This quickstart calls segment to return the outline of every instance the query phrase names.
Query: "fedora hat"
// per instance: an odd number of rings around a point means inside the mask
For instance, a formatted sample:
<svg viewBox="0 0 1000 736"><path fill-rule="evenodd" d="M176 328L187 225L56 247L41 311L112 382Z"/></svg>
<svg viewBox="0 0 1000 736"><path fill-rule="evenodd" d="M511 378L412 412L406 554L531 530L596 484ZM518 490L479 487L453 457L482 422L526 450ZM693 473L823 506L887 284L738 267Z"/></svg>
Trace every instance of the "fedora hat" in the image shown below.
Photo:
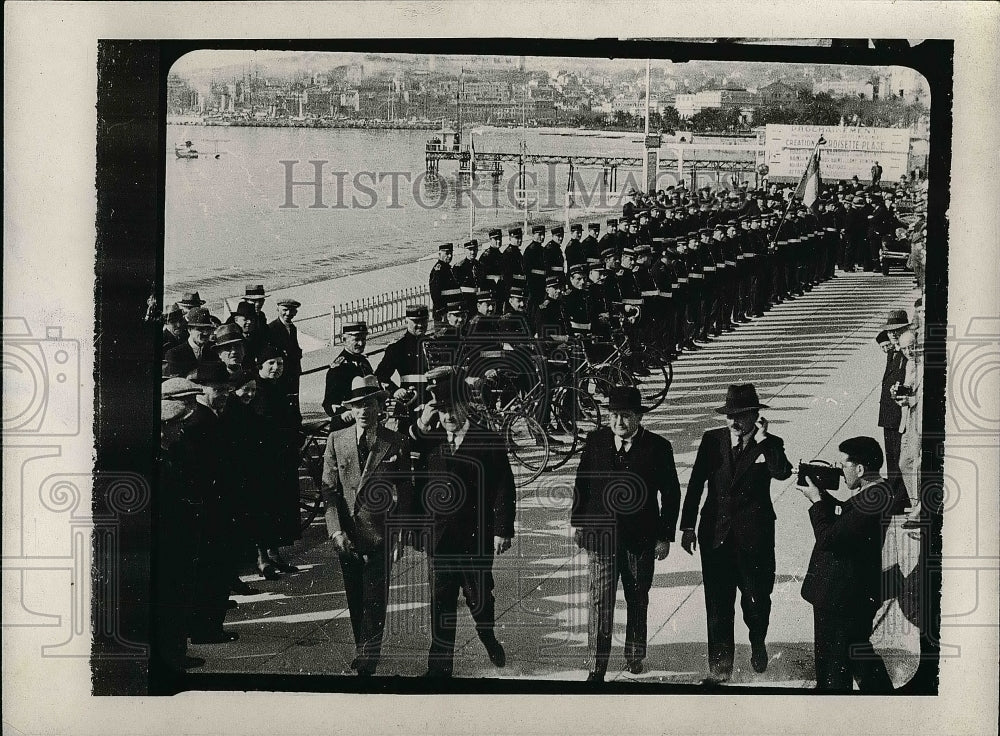
<svg viewBox="0 0 1000 736"><path fill-rule="evenodd" d="M213 334L214 344L216 348L229 344L242 342L244 338L244 334L238 325L232 323L229 323L218 326Z"/></svg>
<svg viewBox="0 0 1000 736"><path fill-rule="evenodd" d="M609 388L609 397L608 410L613 412L628 411L639 413L644 413L650 410L646 407L642 406L641 399L641 395L638 388L631 386L617 386Z"/></svg>
<svg viewBox="0 0 1000 736"><path fill-rule="evenodd" d="M757 409L768 408L768 406L760 402L755 387L750 383L730 385L727 390L726 400L724 405L715 409L717 413L728 415L735 414Z"/></svg>
<svg viewBox="0 0 1000 736"><path fill-rule="evenodd" d="M216 324L211 319L211 315L209 311L201 307L195 307L190 309L186 317L187 321L189 327L208 327L215 328Z"/></svg>
<svg viewBox="0 0 1000 736"><path fill-rule="evenodd" d="M458 404L465 404L468 400L462 393L461 388L465 387L464 383L458 379L453 368L448 371L444 371L430 388L431 396L429 403L432 407L438 408L449 409Z"/></svg>
<svg viewBox="0 0 1000 736"><path fill-rule="evenodd" d="M173 303L164 313L164 319L166 322L177 321L184 321L184 314L180 307L177 303Z"/></svg>
<svg viewBox="0 0 1000 736"><path fill-rule="evenodd" d="M352 380L350 397L341 402L345 405L350 405L362 402L370 398L382 398L387 395L374 375L361 377L357 376Z"/></svg>
<svg viewBox="0 0 1000 736"><path fill-rule="evenodd" d="M238 316L252 319L255 318L257 313L255 308L251 302L247 301L240 301L236 306L235 311L230 312L234 316Z"/></svg>
<svg viewBox="0 0 1000 736"><path fill-rule="evenodd" d="M886 322L881 329L886 330L898 330L911 326L912 323L907 314L906 310L902 309L898 309L890 311Z"/></svg>
<svg viewBox="0 0 1000 736"><path fill-rule="evenodd" d="M259 299L262 300L266 299L268 295L266 293L263 285L259 284L255 285L249 284L245 288L245 294L243 298L247 300L255 300Z"/></svg>
<svg viewBox="0 0 1000 736"><path fill-rule="evenodd" d="M181 299L176 303L182 306L197 307L206 303L206 301L200 298L199 292L195 291L193 292L188 292L184 293Z"/></svg>

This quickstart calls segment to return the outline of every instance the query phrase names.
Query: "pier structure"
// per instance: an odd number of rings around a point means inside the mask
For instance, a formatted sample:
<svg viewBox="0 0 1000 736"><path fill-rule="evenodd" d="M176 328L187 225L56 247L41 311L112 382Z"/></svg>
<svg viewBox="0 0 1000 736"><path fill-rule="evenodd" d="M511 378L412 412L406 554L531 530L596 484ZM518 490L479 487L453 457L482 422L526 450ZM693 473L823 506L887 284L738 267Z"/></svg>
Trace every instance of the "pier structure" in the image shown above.
<svg viewBox="0 0 1000 736"><path fill-rule="evenodd" d="M515 164L518 168L518 181L523 182L527 168L532 165L558 164L570 166L568 191L572 189L573 173L576 168L602 169L605 185L612 191L617 191L619 169L642 170L650 155L655 154L656 179L646 178L653 183L663 174L689 182L692 189L697 188L699 176L713 174L719 182L724 174L732 174L736 180L759 182L759 165L763 158L763 149L756 141L736 144L713 142L664 142L658 147L647 146L645 150L633 156L590 154L565 154L550 152L529 153L525 151L479 151L449 139L449 133L427 142L425 149L425 166L428 174L439 174L441 161L459 161L458 173L460 177L472 177L482 173L498 179L503 176L505 164Z"/></svg>

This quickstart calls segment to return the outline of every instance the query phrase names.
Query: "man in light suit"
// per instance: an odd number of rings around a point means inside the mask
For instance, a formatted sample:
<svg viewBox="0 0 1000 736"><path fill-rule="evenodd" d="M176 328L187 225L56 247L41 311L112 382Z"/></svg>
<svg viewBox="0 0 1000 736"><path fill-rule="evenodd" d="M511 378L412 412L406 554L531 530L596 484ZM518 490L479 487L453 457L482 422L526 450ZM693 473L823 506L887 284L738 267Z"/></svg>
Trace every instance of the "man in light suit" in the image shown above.
<svg viewBox="0 0 1000 736"><path fill-rule="evenodd" d="M605 677L610 653L617 584L621 577L627 608L625 650L626 666L633 675L641 673L646 652L647 614L655 560L666 559L674 535L681 495L670 441L641 427L642 406L639 390L633 387L615 387L610 390L609 402L610 422L588 435L576 477L571 520L577 544L587 550L590 582L589 647L591 660L588 682L601 682Z"/></svg>
<svg viewBox="0 0 1000 736"><path fill-rule="evenodd" d="M744 620L748 627L751 646L751 665L757 673L766 671L768 659L765 643L775 576L775 516L769 493L771 479L782 480L790 477L792 468L785 454L782 439L767 432L767 421L758 412L767 406L761 403L752 383L729 386L725 404L715 411L726 416L728 426L706 432L702 437L690 478L681 513L682 547L690 554L700 545L708 624L708 655L711 681L724 682L731 676L734 654L734 609L736 590L740 591ZM696 537L695 524L706 483L708 488Z"/></svg>
<svg viewBox="0 0 1000 736"><path fill-rule="evenodd" d="M503 438L470 420L467 405L466 384L453 374L440 378L432 389L433 399L426 404L417 422L410 430L414 448L421 453L428 469L428 481L422 489L420 500L430 531L426 549L429 562L431 597L431 644L428 656L428 677L448 677L452 676L458 594L461 589L476 624L477 633L493 665L504 668L506 661L505 651L495 635L495 609L493 567L494 556L510 548L513 536L516 506L515 485Z"/></svg>
<svg viewBox="0 0 1000 736"><path fill-rule="evenodd" d="M357 656L351 665L361 677L375 674L380 657L392 563L401 558L405 539L404 526L412 505L409 446L406 437L378 425L379 411L385 394L374 375L353 379L350 397L343 402L354 414L355 424L331 433L327 441L322 482L322 493L326 508L325 516L328 532L341 563Z"/></svg>

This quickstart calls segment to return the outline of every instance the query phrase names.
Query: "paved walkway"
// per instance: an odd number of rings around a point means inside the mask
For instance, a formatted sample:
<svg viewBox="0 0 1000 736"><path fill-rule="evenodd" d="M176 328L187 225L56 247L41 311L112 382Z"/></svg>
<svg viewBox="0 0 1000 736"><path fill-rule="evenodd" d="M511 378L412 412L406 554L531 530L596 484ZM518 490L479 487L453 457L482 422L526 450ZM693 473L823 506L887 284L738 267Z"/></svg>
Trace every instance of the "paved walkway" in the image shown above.
<svg viewBox="0 0 1000 736"><path fill-rule="evenodd" d="M789 460L833 459L840 439L859 434L882 435L876 424L883 356L873 339L889 309L913 305L912 280L853 272L839 277L716 340L703 351L682 357L675 365L675 379L666 403L645 418L645 426L672 440L684 489L702 432L722 423L712 408L721 404L728 384L752 380L758 388L772 432L784 438ZM576 460L519 492L517 534L513 549L496 560L497 633L509 655L506 669L494 669L479 643L467 610L460 604L455 676L583 680L586 674L586 556L572 544L568 519ZM348 673L353 647L340 571L320 520L307 532L292 556L303 572L270 583L253 574L243 577L264 592L255 596L236 598L241 604L227 619L227 626L241 633L238 643L189 648L207 659L203 672L306 673ZM777 575L768 645L771 663L761 676L750 669L748 636L737 612L737 648L733 684L810 687L813 675L811 608L799 595L813 542L806 501L794 486L794 478L771 484L777 519ZM707 673L704 599L698 557L685 554L677 539L665 561L657 562L649 609L649 646L645 672L637 677L620 671L625 618L624 600L620 591L609 677L666 683L697 683ZM918 638L911 586L918 545L895 522L884 551L887 585L892 594L879 613L875 642L898 686L909 678L917 666ZM429 636L426 559L410 549L393 576L381 674L419 675L425 670ZM303 381L303 408L317 410L323 386L321 373Z"/></svg>

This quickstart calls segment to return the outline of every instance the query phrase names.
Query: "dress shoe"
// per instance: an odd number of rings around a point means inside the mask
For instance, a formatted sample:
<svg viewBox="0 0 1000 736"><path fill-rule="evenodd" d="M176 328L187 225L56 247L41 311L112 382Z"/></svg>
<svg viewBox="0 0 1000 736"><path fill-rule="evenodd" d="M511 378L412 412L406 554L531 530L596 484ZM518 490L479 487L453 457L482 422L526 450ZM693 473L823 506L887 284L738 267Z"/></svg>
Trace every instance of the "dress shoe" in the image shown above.
<svg viewBox="0 0 1000 736"><path fill-rule="evenodd" d="M759 643L752 643L751 665L755 672L762 673L766 671L768 664L768 656L765 644L761 642Z"/></svg>
<svg viewBox="0 0 1000 736"><path fill-rule="evenodd" d="M282 578L273 564L265 564L258 567L259 572L266 580L279 580Z"/></svg>
<svg viewBox="0 0 1000 736"><path fill-rule="evenodd" d="M237 601L230 599L229 599L227 603L227 610L231 610L236 609L239 605Z"/></svg>
<svg viewBox="0 0 1000 736"><path fill-rule="evenodd" d="M280 572L287 573L296 573L300 571L298 567L285 561L279 556L271 556L270 559L271 564Z"/></svg>
<svg viewBox="0 0 1000 736"><path fill-rule="evenodd" d="M238 578L231 583L230 589L232 593L245 596L256 595L260 593L260 590L251 586Z"/></svg>
<svg viewBox="0 0 1000 736"><path fill-rule="evenodd" d="M590 671L587 677L586 682L604 682L605 674L606 673Z"/></svg>
<svg viewBox="0 0 1000 736"><path fill-rule="evenodd" d="M191 635L191 643L195 645L207 644L228 643L235 641L239 639L239 634L232 631L220 630L217 632L205 635Z"/></svg>
<svg viewBox="0 0 1000 736"><path fill-rule="evenodd" d="M700 684L704 686L719 686L729 681L730 675L723 673L713 673L701 680Z"/></svg>
<svg viewBox="0 0 1000 736"><path fill-rule="evenodd" d="M628 661L625 669L633 675L637 675L641 674L644 670L643 662L639 659L634 659Z"/></svg>
<svg viewBox="0 0 1000 736"><path fill-rule="evenodd" d="M482 639L485 648L492 663L499 668L503 668L506 663L506 655L503 647L497 639L493 636Z"/></svg>

